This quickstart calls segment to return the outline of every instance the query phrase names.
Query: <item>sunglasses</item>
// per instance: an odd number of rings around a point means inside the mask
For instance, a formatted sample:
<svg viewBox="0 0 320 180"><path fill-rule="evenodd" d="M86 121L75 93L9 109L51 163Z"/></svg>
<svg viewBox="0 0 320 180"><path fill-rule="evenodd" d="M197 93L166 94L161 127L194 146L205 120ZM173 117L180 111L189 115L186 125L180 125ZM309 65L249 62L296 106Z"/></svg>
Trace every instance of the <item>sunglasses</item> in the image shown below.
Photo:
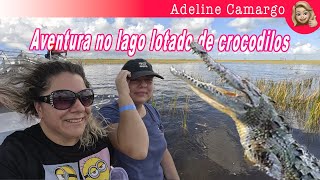
<svg viewBox="0 0 320 180"><path fill-rule="evenodd" d="M60 90L54 91L49 95L45 96L41 96L37 99L41 102L44 102L50 104L56 109L61 110L65 110L69 108L76 103L76 99L79 99L83 106L87 107L93 104L94 98L94 93L92 89L84 89L77 93L74 92L69 90Z"/></svg>

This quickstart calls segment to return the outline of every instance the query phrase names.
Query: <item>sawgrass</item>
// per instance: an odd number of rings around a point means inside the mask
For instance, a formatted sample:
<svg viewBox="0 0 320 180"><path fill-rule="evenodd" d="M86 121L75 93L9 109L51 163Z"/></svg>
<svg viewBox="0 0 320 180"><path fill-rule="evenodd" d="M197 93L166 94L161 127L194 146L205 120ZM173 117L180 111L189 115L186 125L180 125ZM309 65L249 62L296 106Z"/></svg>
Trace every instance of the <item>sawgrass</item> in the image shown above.
<svg viewBox="0 0 320 180"><path fill-rule="evenodd" d="M187 94L185 97L185 103L183 108L182 109L182 116L183 114L182 119L182 128L186 130L187 128L187 121L190 109L189 111L189 102L190 98Z"/></svg>
<svg viewBox="0 0 320 180"><path fill-rule="evenodd" d="M315 78L309 78L307 79L297 81L293 80L283 80L278 82L270 80L260 79L255 82L257 86L264 94L268 95L271 99L275 101L275 106L283 112L294 112L297 117L296 117L303 126L306 131L314 133L320 133L320 94L319 79Z"/></svg>

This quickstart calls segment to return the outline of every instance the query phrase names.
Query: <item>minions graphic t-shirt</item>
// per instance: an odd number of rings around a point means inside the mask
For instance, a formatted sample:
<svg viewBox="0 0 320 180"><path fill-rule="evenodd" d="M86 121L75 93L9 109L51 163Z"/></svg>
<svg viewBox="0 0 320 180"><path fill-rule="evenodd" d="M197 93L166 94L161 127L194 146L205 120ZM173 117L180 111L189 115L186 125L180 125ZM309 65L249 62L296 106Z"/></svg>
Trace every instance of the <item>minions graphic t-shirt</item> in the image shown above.
<svg viewBox="0 0 320 180"><path fill-rule="evenodd" d="M7 137L0 147L0 157L3 161L0 162L0 179L56 179L60 180L87 179L109 179L111 167L110 164L110 153L112 154L113 150L110 141L106 138L100 139L93 145L85 148L80 146L80 142L73 146L63 146L56 144L47 138L43 132L39 124L37 124L22 131L15 132Z"/></svg>

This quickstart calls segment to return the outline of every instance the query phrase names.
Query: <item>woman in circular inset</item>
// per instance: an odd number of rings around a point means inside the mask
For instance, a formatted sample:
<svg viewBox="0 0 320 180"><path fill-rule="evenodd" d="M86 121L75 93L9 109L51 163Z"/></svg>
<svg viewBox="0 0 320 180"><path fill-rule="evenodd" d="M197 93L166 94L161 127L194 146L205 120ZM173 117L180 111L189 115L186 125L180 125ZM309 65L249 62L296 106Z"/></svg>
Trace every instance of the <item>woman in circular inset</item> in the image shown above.
<svg viewBox="0 0 320 180"><path fill-rule="evenodd" d="M292 15L292 20L294 24L294 26L308 25L311 27L315 27L318 25L315 14L312 8L307 1L299 1L293 6Z"/></svg>

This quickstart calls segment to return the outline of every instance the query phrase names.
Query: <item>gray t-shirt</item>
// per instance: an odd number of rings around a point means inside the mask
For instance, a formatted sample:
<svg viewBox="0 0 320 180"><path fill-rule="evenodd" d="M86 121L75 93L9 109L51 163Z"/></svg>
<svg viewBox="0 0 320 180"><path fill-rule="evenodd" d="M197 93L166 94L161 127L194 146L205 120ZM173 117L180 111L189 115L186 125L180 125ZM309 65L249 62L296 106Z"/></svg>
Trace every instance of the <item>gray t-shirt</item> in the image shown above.
<svg viewBox="0 0 320 180"><path fill-rule="evenodd" d="M163 156L163 154L167 147L167 144L164 136L162 123L161 122L159 112L149 104L145 103L144 105L147 111L146 115L142 118L147 129L149 137L149 146L147 158L143 160L135 160L118 151L115 149L114 155L116 167L117 166L124 168L127 172L130 180L164 180L163 170L160 164ZM116 101L111 104L106 105L102 107L99 111L110 123L119 123L119 117L120 117L118 104Z"/></svg>

